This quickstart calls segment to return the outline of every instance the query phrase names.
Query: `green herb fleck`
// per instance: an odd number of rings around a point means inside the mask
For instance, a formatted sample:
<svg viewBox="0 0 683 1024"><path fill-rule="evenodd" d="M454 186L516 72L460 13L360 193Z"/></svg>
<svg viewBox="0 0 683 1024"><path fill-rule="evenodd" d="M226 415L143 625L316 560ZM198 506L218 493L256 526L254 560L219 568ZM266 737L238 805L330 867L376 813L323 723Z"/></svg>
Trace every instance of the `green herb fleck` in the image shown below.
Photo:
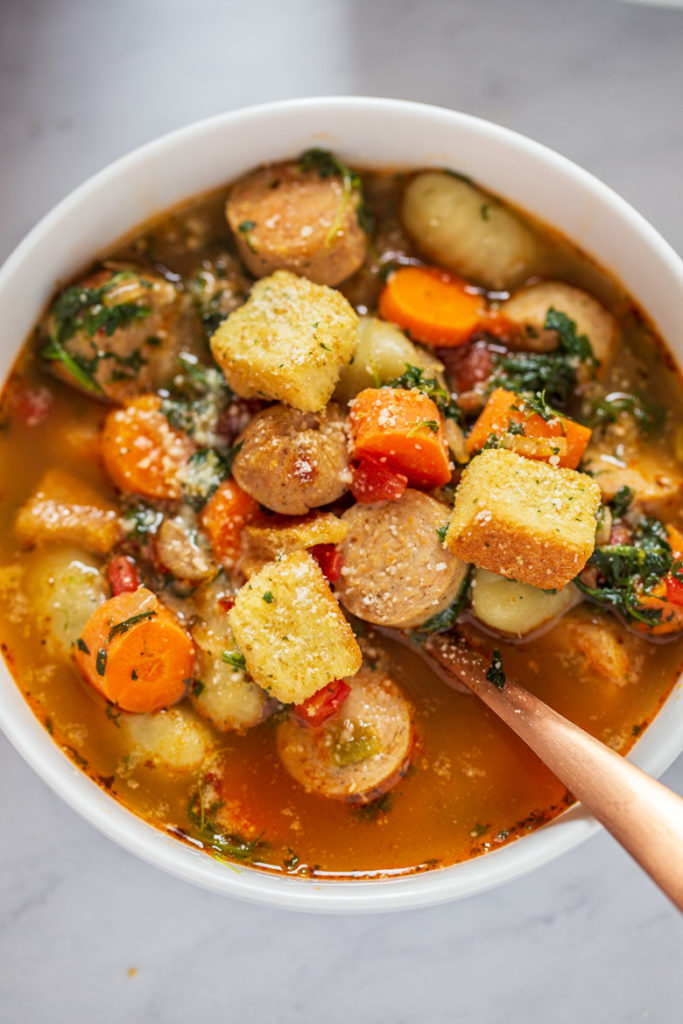
<svg viewBox="0 0 683 1024"><path fill-rule="evenodd" d="M270 604L274 602L274 597L271 591L266 591L262 596L263 601Z"/></svg>
<svg viewBox="0 0 683 1024"><path fill-rule="evenodd" d="M486 671L486 679L500 690L504 689L506 681L506 677L503 668L502 655L496 647L493 651L491 667Z"/></svg>
<svg viewBox="0 0 683 1024"><path fill-rule="evenodd" d="M84 640L80 636L76 642L77 649L83 653L90 656L90 650Z"/></svg>
<svg viewBox="0 0 683 1024"><path fill-rule="evenodd" d="M246 668L246 662L242 653L238 651L224 651L222 655L222 660L226 663L230 664L232 667L244 671Z"/></svg>
<svg viewBox="0 0 683 1024"><path fill-rule="evenodd" d="M97 653L96 658L95 666L97 674L103 677L106 671L107 653L104 648L100 648Z"/></svg>
<svg viewBox="0 0 683 1024"><path fill-rule="evenodd" d="M155 617L158 613L154 610L148 610L136 614L116 624L110 628L108 639L109 643L115 636L125 633L139 623Z"/></svg>

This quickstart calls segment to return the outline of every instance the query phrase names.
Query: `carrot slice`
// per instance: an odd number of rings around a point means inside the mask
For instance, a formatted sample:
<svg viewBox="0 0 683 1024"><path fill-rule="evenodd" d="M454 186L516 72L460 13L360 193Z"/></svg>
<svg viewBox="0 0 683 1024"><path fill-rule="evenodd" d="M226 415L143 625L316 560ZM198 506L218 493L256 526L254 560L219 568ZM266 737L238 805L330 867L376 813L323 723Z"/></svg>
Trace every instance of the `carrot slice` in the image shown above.
<svg viewBox="0 0 683 1024"><path fill-rule="evenodd" d="M591 429L559 415L547 420L533 410L523 398L503 388L497 388L491 394L483 410L474 425L467 439L467 446L470 453L482 449L491 436L505 439L511 449L525 456L548 462L561 467L576 468L591 437Z"/></svg>
<svg viewBox="0 0 683 1024"><path fill-rule="evenodd" d="M195 652L193 643L176 618L157 598L155 594L143 586L132 592L122 593L107 600L91 614L76 645L74 660L87 681L110 701L127 712L154 712L175 703L185 695L193 667Z"/></svg>
<svg viewBox="0 0 683 1024"><path fill-rule="evenodd" d="M405 267L396 271L391 277L380 295L379 310L381 316L407 330L413 339L425 344L446 347L461 345L467 341L480 324L485 312L484 300L481 295L467 290L466 283L454 275L436 268L422 267Z"/></svg>
<svg viewBox="0 0 683 1024"><path fill-rule="evenodd" d="M353 456L357 459L367 456L376 456L384 460L390 469L405 475L410 483L419 487L437 487L449 482L451 475L449 456L440 413L434 402L420 391L395 388L366 389L358 394L352 403L349 418L353 444Z"/></svg>
<svg viewBox="0 0 683 1024"><path fill-rule="evenodd" d="M222 482L204 507L201 516L201 524L208 536L213 553L218 562L228 569L233 568L240 554L242 529L259 515L259 504L231 478Z"/></svg>
<svg viewBox="0 0 683 1024"><path fill-rule="evenodd" d="M114 484L121 490L156 498L178 499L182 492L181 472L195 449L194 443L185 435L172 428L161 409L161 399L155 395L143 395L126 404L124 408L109 413L105 420L101 444L102 455L106 471Z"/></svg>

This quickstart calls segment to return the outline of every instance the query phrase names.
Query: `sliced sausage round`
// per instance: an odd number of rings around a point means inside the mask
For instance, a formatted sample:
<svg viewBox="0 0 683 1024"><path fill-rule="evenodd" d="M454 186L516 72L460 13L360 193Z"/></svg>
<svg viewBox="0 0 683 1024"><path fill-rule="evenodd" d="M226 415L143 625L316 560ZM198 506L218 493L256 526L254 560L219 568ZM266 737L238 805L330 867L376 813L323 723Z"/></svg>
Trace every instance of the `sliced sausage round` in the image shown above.
<svg viewBox="0 0 683 1024"><path fill-rule="evenodd" d="M277 749L287 771L307 790L332 799L361 803L369 802L386 792L395 785L407 770L413 739L412 712L409 704L393 681L381 672L363 669L354 677L346 681L352 689L337 714L318 728L312 728L292 717L277 727Z"/></svg>
<svg viewBox="0 0 683 1024"><path fill-rule="evenodd" d="M175 286L156 273L119 265L103 267L61 292L50 308L43 328L48 339L41 351L54 374L95 398L123 402L147 391L153 391L167 379L175 368L182 335L181 297Z"/></svg>
<svg viewBox="0 0 683 1024"><path fill-rule="evenodd" d="M398 628L414 628L447 608L459 594L467 573L467 565L443 547L438 531L447 523L450 509L425 493L408 488L399 500L368 505L356 504L346 511L342 518L349 525L349 533L340 547L343 559L342 575L336 584L336 593L344 607L357 617L376 624Z"/></svg>
<svg viewBox="0 0 683 1024"><path fill-rule="evenodd" d="M240 437L241 448L233 464L233 475L239 486L261 504L274 511L287 515L304 515L312 508L322 506L338 499L348 488L350 480L349 463L343 416L337 405L330 405L321 413L305 413L279 403L257 414Z"/></svg>
<svg viewBox="0 0 683 1024"><path fill-rule="evenodd" d="M226 206L226 217L235 237L242 260L254 276L263 277L279 269L286 269L306 277L317 284L336 285L355 272L364 260L367 242L366 235L358 221L358 209L361 197L357 188L350 191L340 175L323 176L314 168L303 171L296 160L257 169L235 184L230 193Z"/></svg>

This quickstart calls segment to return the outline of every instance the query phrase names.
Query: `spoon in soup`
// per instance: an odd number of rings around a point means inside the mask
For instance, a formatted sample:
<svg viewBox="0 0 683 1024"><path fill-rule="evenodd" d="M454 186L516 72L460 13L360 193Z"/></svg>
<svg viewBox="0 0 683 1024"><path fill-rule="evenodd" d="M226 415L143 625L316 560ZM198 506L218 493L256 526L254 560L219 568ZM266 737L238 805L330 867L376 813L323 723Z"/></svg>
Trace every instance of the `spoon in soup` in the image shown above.
<svg viewBox="0 0 683 1024"><path fill-rule="evenodd" d="M629 853L679 909L683 911L683 799L594 737L562 716L503 673L502 667L493 666L460 637L437 633L420 646L393 629L386 632L424 654L444 681L459 691L464 686L478 697L522 739Z"/></svg>

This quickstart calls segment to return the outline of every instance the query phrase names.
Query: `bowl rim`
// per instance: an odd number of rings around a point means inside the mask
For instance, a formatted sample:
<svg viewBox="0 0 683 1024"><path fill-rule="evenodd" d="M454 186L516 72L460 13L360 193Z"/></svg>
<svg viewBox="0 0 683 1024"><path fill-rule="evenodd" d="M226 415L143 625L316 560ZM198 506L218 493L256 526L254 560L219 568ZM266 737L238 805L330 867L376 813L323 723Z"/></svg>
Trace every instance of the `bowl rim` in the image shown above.
<svg viewBox="0 0 683 1024"><path fill-rule="evenodd" d="M226 866L137 817L77 768L51 737L34 714L3 661L0 673L0 727L16 749L41 777L69 806L111 839L140 858L180 878L217 893L286 909L343 913L372 912L425 907L472 895L523 875L578 845L598 830L599 824L578 804L534 832L484 856L425 873L349 881L298 878L234 865ZM652 225L607 185L557 152L499 124L446 108L404 100L354 96L332 96L286 100L247 107L206 118L165 134L127 153L88 178L41 218L0 267L0 300L43 239L76 213L85 201L121 176L144 164L152 155L167 155L209 134L233 131L249 124L257 127L273 118L355 113L363 117L392 116L418 122L427 119L448 129L461 129L521 152L586 190L638 235L647 249L667 266L672 278L683 288L683 262ZM683 750L683 713L677 730L664 742L651 738L649 728L627 756L655 776L661 774ZM683 679L679 679L666 703L676 701L683 692ZM12 352L12 363L19 349L18 345Z"/></svg>

